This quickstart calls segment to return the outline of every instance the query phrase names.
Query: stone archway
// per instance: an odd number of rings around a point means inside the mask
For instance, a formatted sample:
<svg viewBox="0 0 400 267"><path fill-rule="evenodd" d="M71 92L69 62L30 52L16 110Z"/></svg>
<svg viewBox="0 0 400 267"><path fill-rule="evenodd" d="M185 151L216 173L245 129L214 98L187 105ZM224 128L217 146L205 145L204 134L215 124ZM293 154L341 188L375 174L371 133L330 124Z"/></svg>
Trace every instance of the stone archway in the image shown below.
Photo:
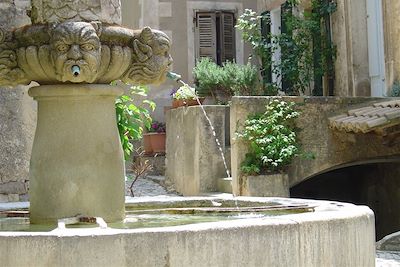
<svg viewBox="0 0 400 267"><path fill-rule="evenodd" d="M400 209L397 208L400 201L400 158L394 158L386 161L380 160L365 162L362 164L343 167L316 175L294 186L290 189L291 197L334 200L369 206L375 212L376 230L376 235L378 240L386 235L400 230Z"/></svg>

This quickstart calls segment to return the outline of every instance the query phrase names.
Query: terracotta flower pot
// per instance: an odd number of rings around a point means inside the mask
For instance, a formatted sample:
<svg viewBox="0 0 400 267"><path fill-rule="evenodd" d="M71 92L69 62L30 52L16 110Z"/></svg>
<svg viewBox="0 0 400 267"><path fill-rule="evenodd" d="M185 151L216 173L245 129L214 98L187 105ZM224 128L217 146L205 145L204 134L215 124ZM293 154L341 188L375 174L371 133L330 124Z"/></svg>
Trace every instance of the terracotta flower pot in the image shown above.
<svg viewBox="0 0 400 267"><path fill-rule="evenodd" d="M143 145L144 153L147 155L149 155L153 153L151 142L151 135L148 133L144 133L143 136Z"/></svg>
<svg viewBox="0 0 400 267"><path fill-rule="evenodd" d="M165 153L166 149L166 133L164 132L162 133L149 133L150 135L150 140L152 148L153 153Z"/></svg>
<svg viewBox="0 0 400 267"><path fill-rule="evenodd" d="M198 105L198 103L196 99L173 99L172 106L174 108L176 108L184 106L193 106ZM204 97L200 97L199 100L201 104L203 103L205 99Z"/></svg>

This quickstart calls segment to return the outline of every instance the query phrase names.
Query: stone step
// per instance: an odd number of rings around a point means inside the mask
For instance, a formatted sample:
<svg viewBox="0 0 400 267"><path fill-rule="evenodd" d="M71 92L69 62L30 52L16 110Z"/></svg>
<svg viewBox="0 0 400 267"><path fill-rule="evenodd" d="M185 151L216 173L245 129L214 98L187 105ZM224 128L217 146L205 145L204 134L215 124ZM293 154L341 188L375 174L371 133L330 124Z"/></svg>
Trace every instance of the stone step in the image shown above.
<svg viewBox="0 0 400 267"><path fill-rule="evenodd" d="M217 181L217 186L218 192L227 193L232 193L232 177L229 177L225 178L218 178Z"/></svg>

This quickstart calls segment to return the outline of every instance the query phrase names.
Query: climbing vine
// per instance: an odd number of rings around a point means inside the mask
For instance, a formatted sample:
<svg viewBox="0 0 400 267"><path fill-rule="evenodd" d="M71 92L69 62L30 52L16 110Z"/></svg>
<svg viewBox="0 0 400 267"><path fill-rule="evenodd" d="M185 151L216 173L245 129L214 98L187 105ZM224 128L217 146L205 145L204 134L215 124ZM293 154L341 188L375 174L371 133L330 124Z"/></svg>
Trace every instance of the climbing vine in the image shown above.
<svg viewBox="0 0 400 267"><path fill-rule="evenodd" d="M236 27L242 31L242 36L245 41L251 44L255 55L258 57L261 66L261 72L264 82L264 93L267 95L275 95L278 91L281 83L283 91L287 94L294 95L308 93L315 95L322 95L322 77L327 76L332 76L333 70L333 63L336 54L336 50L330 38L329 25L330 21L329 16L336 11L336 2L331 0L311 0L311 11L300 12L299 0L288 0L282 7L282 22L280 34L271 34L270 30L271 26L271 21L269 13L265 13L258 15L254 11L247 9L239 18ZM279 51L280 55L280 60L274 60L274 54ZM273 74L277 78L273 81L271 78Z"/></svg>

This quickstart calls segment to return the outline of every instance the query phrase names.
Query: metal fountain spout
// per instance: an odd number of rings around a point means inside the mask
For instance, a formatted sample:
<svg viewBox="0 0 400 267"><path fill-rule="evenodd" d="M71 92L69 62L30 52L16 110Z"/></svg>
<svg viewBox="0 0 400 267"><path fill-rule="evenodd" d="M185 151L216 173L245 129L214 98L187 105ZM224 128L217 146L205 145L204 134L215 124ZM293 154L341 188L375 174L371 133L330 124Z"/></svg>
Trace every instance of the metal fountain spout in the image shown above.
<svg viewBox="0 0 400 267"><path fill-rule="evenodd" d="M167 72L166 77L171 80L178 82L180 81L182 77L180 77L182 76L178 74L173 72Z"/></svg>
<svg viewBox="0 0 400 267"><path fill-rule="evenodd" d="M81 71L80 67L76 65L74 65L71 67L71 71L74 77L76 77L80 75Z"/></svg>

